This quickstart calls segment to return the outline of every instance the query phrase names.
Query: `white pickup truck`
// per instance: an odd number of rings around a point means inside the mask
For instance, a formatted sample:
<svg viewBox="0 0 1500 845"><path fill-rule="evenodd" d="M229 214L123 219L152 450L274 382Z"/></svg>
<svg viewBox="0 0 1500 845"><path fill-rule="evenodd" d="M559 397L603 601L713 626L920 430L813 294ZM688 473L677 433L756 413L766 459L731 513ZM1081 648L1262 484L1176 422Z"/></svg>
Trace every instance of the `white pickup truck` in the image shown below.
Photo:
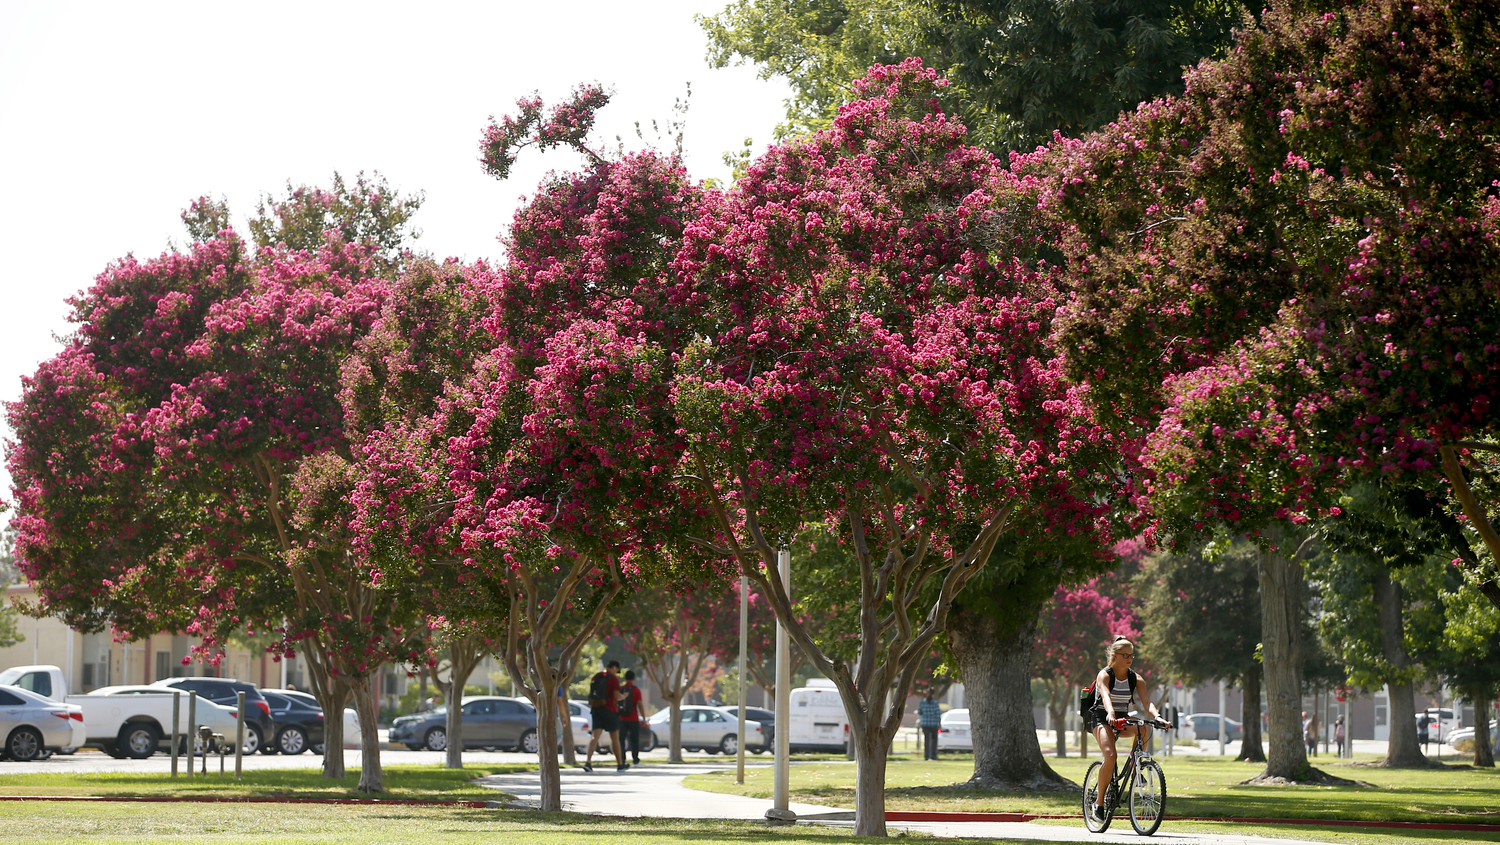
<svg viewBox="0 0 1500 845"><path fill-rule="evenodd" d="M86 737L85 746L98 748L118 757L144 758L152 755L159 748L169 751L172 727L173 689L146 686L108 687L85 695L69 695L67 681L59 667L46 665L17 666L0 673L0 684L10 684L54 700L78 706L82 709ZM196 703L196 722L228 738L237 735L237 714L233 710L201 698ZM188 694L180 694L177 729L184 735L190 734Z"/></svg>

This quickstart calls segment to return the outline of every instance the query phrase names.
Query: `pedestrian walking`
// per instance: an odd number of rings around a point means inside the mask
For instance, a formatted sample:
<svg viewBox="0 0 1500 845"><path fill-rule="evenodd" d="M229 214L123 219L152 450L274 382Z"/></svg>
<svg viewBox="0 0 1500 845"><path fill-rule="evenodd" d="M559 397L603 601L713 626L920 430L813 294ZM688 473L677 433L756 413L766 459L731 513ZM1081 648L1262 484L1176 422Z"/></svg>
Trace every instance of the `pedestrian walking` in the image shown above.
<svg viewBox="0 0 1500 845"><path fill-rule="evenodd" d="M623 749L619 734L619 707L621 702L620 663L611 659L603 671L598 672L590 681L589 703L593 728L583 769L592 773L592 758L603 733L608 732L617 761L617 771L623 771L631 767L625 762Z"/></svg>
<svg viewBox="0 0 1500 845"><path fill-rule="evenodd" d="M1309 756L1317 756L1317 743L1319 726L1316 715L1306 718L1304 725L1304 736Z"/></svg>
<svg viewBox="0 0 1500 845"><path fill-rule="evenodd" d="M622 687L622 694L620 714L620 731L622 746L633 758L633 764L640 764L640 725L644 715L641 690L634 683L636 676L633 670L627 670L624 675L625 681Z"/></svg>
<svg viewBox="0 0 1500 845"><path fill-rule="evenodd" d="M918 704L918 714L919 724L924 734L924 760L938 760L937 740L941 722L941 709L935 698L933 691L929 690L924 699Z"/></svg>

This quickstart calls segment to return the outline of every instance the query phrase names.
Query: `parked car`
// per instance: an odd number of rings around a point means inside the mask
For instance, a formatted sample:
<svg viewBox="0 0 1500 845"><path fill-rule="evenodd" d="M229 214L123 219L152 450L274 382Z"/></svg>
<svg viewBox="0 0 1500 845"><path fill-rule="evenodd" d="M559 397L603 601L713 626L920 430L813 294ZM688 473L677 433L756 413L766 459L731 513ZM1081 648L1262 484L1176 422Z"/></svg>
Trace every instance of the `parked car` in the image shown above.
<svg viewBox="0 0 1500 845"><path fill-rule="evenodd" d="M1461 753L1472 753L1474 749L1476 727L1469 727L1455 730L1448 734L1445 742ZM1491 720L1489 724L1489 735L1492 748L1497 741L1497 720Z"/></svg>
<svg viewBox="0 0 1500 845"><path fill-rule="evenodd" d="M116 685L96 689L83 696L70 696L69 700L84 707L86 728L92 737L86 744L97 746L116 757L145 758L155 751L171 753L171 699L173 690L151 685ZM195 707L190 703L188 693L183 692L178 702L178 727L182 734L179 753L186 753L191 732L190 712L198 725L207 726L214 733L230 738L238 732L238 715L236 710L200 697ZM195 734L192 739L193 753L201 755L207 746ZM127 697L133 706L121 708L118 697ZM130 714L120 728L113 727L124 713ZM117 737L112 744L106 740L111 737ZM95 741L94 734L106 742Z"/></svg>
<svg viewBox="0 0 1500 845"><path fill-rule="evenodd" d="M774 712L763 708L747 707L745 713L747 721L747 751L759 754L771 749L774 744L775 718ZM748 741L748 721L754 721L760 725L765 745L756 745ZM735 706L728 706L719 708L733 721L737 721L739 717L739 708Z"/></svg>
<svg viewBox="0 0 1500 845"><path fill-rule="evenodd" d="M325 714L314 695L296 690L262 690L270 708L277 732L270 745L279 753L293 755L309 750L320 755L324 753ZM359 747L361 739L359 720L355 709L346 707L343 716L344 747Z"/></svg>
<svg viewBox="0 0 1500 845"><path fill-rule="evenodd" d="M196 691L200 697L233 709L237 707L237 694L242 691L246 693L246 737L244 747L246 753L260 752L274 755L275 750L268 741L277 735L269 704L254 683L225 678L207 677L175 677L156 681L151 685L190 692Z"/></svg>
<svg viewBox="0 0 1500 845"><path fill-rule="evenodd" d="M586 701L568 700L567 705L573 730L575 749L578 753L586 753L591 736L591 713ZM609 747L608 735L604 733L601 737L601 746L605 748ZM645 737L641 739L644 750L651 750L644 747L648 744ZM559 750L561 750L562 735L559 731Z"/></svg>
<svg viewBox="0 0 1500 845"><path fill-rule="evenodd" d="M939 751L952 750L973 751L971 730L970 711L965 708L956 708L943 713L940 720L937 747Z"/></svg>
<svg viewBox="0 0 1500 845"><path fill-rule="evenodd" d="M728 715L723 708L690 705L681 707L681 741L683 750L694 751L701 750L711 754L736 754L738 750L738 728L737 717ZM648 718L646 725L652 736L653 745L668 745L670 741L670 708L664 708ZM759 722L746 720L746 750L758 747L764 748L767 744ZM644 735L641 742L644 749L648 741Z"/></svg>
<svg viewBox="0 0 1500 845"><path fill-rule="evenodd" d="M0 748L0 755L19 762L28 762L65 749L76 748L83 745L86 737L81 707L52 699L29 690L10 685L0 685L0 736L4 736L4 744Z"/></svg>
<svg viewBox="0 0 1500 845"><path fill-rule="evenodd" d="M1219 713L1196 713L1181 717L1178 738L1185 739L1194 739L1200 742L1217 740L1219 731ZM1237 741L1243 739L1243 728L1242 723L1232 718L1225 718L1225 741ZM1182 728L1191 728L1192 734Z"/></svg>
<svg viewBox="0 0 1500 845"><path fill-rule="evenodd" d="M468 696L462 700L463 747L490 750L505 748L534 754L537 750L536 711L529 702L522 699L496 696ZM446 720L447 710L446 704L426 713L398 717L393 723L388 735L389 742L403 744L413 750L443 751L448 745Z"/></svg>
<svg viewBox="0 0 1500 845"><path fill-rule="evenodd" d="M138 694L138 689L167 694L171 691L160 687L113 686L95 690L87 695L70 695L66 676L59 667L51 665L30 665L10 668L0 673L0 684L10 684L46 699L79 707L83 715L84 739L81 745L98 748L116 757L146 758L152 755L168 738L173 720L173 704L169 697ZM215 732L233 735L234 716L232 709L220 708L205 700L199 714L199 724L209 724ZM184 732L188 730L188 701L181 701L176 717Z"/></svg>

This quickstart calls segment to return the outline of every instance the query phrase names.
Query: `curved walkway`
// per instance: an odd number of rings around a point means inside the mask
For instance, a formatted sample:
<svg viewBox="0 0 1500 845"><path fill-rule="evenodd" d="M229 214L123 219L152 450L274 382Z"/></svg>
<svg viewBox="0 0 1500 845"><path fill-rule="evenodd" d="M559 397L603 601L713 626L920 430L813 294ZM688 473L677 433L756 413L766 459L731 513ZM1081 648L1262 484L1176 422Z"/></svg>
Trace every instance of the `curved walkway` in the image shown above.
<svg viewBox="0 0 1500 845"><path fill-rule="evenodd" d="M624 772L602 767L591 773L565 767L562 771L563 809L584 814L636 817L687 818L763 819L769 800L693 790L682 785L687 774L724 770L724 764L641 765ZM1023 822L887 822L890 829L906 829L948 838L982 838L1078 842L1141 841L1125 819L1118 819L1106 834L1089 834L1080 823L1073 825L1038 824ZM1168 821L1149 841L1174 845L1297 845L1318 840L1273 838L1212 833L1177 833ZM535 772L488 776L477 781L483 785L515 795L521 804L536 806L541 788ZM852 827L852 812L825 806L793 803L791 807L803 822Z"/></svg>

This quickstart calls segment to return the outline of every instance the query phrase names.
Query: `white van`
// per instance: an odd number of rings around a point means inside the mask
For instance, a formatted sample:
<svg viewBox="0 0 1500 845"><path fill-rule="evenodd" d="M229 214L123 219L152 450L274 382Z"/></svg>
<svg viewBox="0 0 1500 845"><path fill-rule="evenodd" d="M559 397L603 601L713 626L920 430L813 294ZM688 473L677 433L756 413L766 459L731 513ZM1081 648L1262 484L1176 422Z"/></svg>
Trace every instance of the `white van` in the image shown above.
<svg viewBox="0 0 1500 845"><path fill-rule="evenodd" d="M848 740L849 728L843 704L833 682L826 679L809 679L807 686L791 690L789 694L789 716L783 720L778 714L778 730L782 730L781 723L786 724L789 747L794 751L844 751Z"/></svg>

